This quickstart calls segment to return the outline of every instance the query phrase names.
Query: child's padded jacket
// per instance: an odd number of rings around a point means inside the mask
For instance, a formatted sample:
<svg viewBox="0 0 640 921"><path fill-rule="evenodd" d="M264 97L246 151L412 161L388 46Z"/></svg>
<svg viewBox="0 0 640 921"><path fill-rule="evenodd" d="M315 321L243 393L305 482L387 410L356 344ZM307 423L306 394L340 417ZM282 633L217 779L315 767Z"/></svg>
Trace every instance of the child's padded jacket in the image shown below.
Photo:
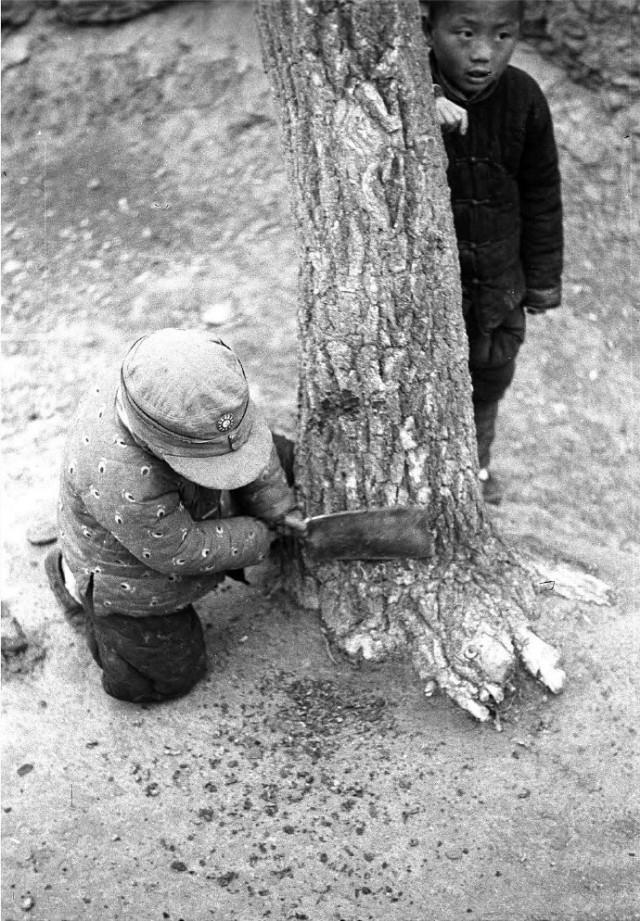
<svg viewBox="0 0 640 921"><path fill-rule="evenodd" d="M228 494L200 487L177 474L163 461L137 444L118 418L115 406L116 378L93 386L78 408L66 445L62 469L58 515L60 548L84 598L90 595L95 615L118 613L133 616L174 613L210 591L224 578L224 572L258 563L267 553L272 538L264 521L274 521L296 506L294 496L287 483L274 446L268 466L254 483Z"/></svg>
<svg viewBox="0 0 640 921"><path fill-rule="evenodd" d="M474 99L466 101L439 79L436 62L432 55L433 76L449 99L467 108L469 125L465 136L456 131L443 134L448 161L447 173L459 251L463 292L463 308L470 337L488 334L499 326L511 311L523 305L545 309L560 305L563 240L560 176L551 116L545 97L535 80L518 68L509 65L499 80Z"/></svg>

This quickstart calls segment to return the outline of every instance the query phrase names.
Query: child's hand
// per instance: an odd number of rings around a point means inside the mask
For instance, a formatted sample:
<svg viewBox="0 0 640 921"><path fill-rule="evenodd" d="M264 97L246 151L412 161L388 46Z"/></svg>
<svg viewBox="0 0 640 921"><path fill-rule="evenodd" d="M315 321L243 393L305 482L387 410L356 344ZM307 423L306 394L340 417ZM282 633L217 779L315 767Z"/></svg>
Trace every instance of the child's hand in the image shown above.
<svg viewBox="0 0 640 921"><path fill-rule="evenodd" d="M307 524L306 520L299 509L295 509L281 518L275 523L275 527L278 534L284 536L304 538L307 530Z"/></svg>
<svg viewBox="0 0 640 921"><path fill-rule="evenodd" d="M435 101L436 103L436 109L439 125L446 131L453 131L458 130L461 135L465 135L468 127L468 113L465 109L443 96L437 96Z"/></svg>

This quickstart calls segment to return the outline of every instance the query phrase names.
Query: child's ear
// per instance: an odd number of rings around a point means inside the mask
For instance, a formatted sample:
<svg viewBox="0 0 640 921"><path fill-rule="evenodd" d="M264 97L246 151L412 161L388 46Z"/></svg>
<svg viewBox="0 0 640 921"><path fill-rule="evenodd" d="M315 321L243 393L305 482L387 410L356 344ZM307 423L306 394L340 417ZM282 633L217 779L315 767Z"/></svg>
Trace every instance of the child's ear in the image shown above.
<svg viewBox="0 0 640 921"><path fill-rule="evenodd" d="M419 6L421 21L421 25L424 36L430 43L431 37L431 24L429 8L429 3L425 0L420 0Z"/></svg>

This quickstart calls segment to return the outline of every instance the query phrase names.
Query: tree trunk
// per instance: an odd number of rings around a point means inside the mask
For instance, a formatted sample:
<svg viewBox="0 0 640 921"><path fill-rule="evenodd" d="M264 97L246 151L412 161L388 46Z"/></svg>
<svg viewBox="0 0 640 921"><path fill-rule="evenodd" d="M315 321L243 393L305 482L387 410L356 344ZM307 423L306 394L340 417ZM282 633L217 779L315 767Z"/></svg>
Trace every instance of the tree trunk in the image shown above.
<svg viewBox="0 0 640 921"><path fill-rule="evenodd" d="M279 104L300 248L300 382L295 477L300 502L307 514L382 506L420 506L426 510L436 551L429 561L315 563L303 554L296 578L302 602L318 609L332 637L349 654L377 660L395 653L409 653L430 694L437 686L481 720L490 717L488 706L501 700L519 649L525 661L537 650L531 665L554 691L563 683L555 652L530 632L525 619L532 609L533 590L526 572L492 532L481 500L457 254L444 166L444 151L436 121L428 59L414 0L258 0L258 19L265 66Z"/></svg>

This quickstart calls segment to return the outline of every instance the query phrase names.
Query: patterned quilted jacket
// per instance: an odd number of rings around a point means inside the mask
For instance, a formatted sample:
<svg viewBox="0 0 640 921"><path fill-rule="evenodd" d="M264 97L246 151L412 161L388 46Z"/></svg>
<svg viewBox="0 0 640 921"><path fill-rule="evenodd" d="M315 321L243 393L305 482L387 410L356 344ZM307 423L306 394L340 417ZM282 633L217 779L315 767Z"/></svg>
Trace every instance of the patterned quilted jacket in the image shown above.
<svg viewBox="0 0 640 921"><path fill-rule="evenodd" d="M115 414L116 376L94 386L80 405L70 429L62 468L58 518L60 547L84 598L92 587L95 614L123 613L134 616L175 612L213 589L224 577L224 572L255 564L266 556L273 535L265 523L274 521L296 505L292 490L288 487L274 446L268 465L256 482L227 494L197 486L173 471L166 463L139 446Z"/></svg>

